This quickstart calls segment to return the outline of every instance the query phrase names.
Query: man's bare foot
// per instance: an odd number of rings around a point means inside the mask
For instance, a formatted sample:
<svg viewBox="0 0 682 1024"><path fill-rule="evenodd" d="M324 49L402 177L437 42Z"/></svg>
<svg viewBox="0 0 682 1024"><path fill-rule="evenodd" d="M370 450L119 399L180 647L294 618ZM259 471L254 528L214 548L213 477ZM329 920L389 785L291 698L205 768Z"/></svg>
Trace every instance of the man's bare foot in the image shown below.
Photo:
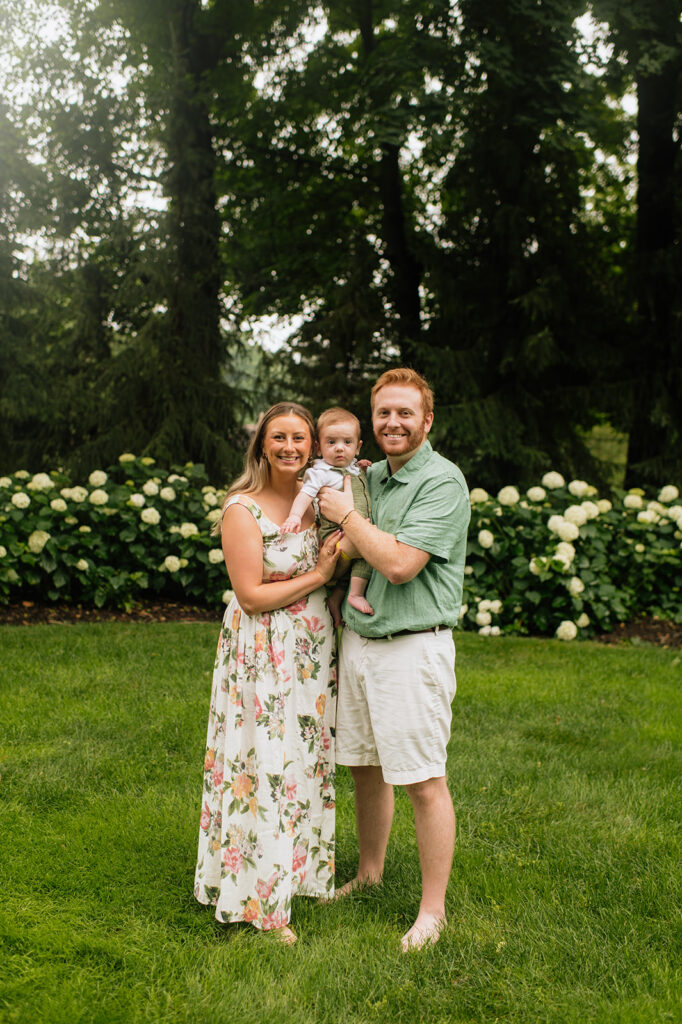
<svg viewBox="0 0 682 1024"><path fill-rule="evenodd" d="M270 930L270 934L279 942L286 945L292 945L297 941L297 937L293 930L288 926L283 926L283 927Z"/></svg>
<svg viewBox="0 0 682 1024"><path fill-rule="evenodd" d="M326 903L335 901L336 899L344 897L354 892L379 885L381 882L381 877L362 877L357 876L336 890L334 895L329 897L322 897L321 902Z"/></svg>
<svg viewBox="0 0 682 1024"><path fill-rule="evenodd" d="M445 917L431 914L420 913L415 922L406 934L402 938L401 943L403 952L416 951L433 944L438 940L440 933L447 923Z"/></svg>
<svg viewBox="0 0 682 1024"><path fill-rule="evenodd" d="M357 610L362 613L368 615L373 615L374 611L364 596L348 594L348 603Z"/></svg>

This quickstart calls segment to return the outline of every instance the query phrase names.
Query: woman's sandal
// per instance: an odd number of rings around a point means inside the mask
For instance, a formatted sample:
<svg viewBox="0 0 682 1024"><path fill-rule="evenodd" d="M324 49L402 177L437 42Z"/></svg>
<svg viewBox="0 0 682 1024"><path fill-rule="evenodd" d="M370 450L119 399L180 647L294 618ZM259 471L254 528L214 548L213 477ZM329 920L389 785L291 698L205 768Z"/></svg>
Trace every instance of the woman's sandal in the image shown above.
<svg viewBox="0 0 682 1024"><path fill-rule="evenodd" d="M292 945L297 941L297 937L294 931L288 926L283 926L283 927L271 930L270 934L279 942L286 945Z"/></svg>

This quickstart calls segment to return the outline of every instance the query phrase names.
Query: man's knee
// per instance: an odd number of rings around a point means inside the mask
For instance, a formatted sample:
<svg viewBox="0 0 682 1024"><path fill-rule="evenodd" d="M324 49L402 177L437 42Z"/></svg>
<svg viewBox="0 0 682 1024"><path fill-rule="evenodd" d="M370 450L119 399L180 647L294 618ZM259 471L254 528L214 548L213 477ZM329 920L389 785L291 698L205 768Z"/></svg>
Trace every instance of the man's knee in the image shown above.
<svg viewBox="0 0 682 1024"><path fill-rule="evenodd" d="M405 789L413 805L417 805L427 807L432 804L437 804L444 800L451 800L445 776L439 776L422 781L405 785Z"/></svg>

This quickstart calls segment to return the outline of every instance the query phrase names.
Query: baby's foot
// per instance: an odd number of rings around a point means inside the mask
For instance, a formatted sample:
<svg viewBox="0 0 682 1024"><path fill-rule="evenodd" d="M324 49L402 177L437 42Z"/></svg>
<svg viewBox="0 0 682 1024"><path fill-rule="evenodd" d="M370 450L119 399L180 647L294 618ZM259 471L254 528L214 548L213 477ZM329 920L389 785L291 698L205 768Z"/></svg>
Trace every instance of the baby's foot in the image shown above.
<svg viewBox="0 0 682 1024"><path fill-rule="evenodd" d="M373 615L374 611L364 596L358 595L348 595L348 603L357 610L362 613L368 615Z"/></svg>

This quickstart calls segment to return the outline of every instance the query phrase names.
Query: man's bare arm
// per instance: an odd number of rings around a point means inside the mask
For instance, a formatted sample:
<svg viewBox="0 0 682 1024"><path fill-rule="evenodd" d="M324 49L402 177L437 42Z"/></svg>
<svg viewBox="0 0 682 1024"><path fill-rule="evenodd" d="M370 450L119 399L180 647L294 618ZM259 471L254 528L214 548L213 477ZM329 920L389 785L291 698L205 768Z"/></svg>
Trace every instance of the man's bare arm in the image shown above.
<svg viewBox="0 0 682 1024"><path fill-rule="evenodd" d="M342 491L322 488L318 496L322 514L333 522L341 523L345 535L359 554L391 583L400 584L413 579L429 561L430 553L398 541L395 536L381 530L372 524L354 509L350 481L347 477Z"/></svg>

